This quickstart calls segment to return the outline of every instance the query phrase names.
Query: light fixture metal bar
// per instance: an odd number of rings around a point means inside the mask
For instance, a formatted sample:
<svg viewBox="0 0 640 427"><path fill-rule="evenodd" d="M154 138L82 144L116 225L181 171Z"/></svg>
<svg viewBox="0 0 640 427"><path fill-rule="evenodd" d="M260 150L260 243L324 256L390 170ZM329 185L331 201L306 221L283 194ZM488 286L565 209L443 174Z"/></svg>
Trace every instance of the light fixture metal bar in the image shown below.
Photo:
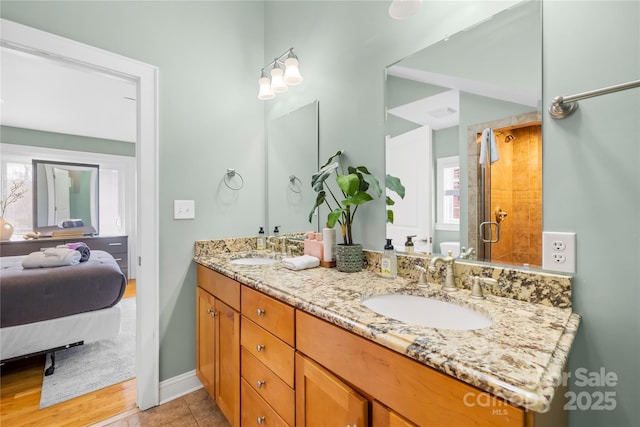
<svg viewBox="0 0 640 427"><path fill-rule="evenodd" d="M278 57L274 58L274 60L268 63L263 69L266 71L270 68L274 67L276 62L278 62L283 63L282 59L290 53L293 53L293 47L292 47L288 49Z"/></svg>

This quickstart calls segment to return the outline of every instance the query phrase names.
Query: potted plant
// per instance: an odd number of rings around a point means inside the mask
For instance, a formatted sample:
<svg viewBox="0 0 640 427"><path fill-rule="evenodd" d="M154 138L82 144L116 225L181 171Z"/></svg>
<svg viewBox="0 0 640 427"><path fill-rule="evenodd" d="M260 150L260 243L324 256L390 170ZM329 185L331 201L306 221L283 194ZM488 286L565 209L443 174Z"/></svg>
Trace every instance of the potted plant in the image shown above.
<svg viewBox="0 0 640 427"><path fill-rule="evenodd" d="M359 206L381 197L383 191L377 178L372 175L365 166L348 166L346 174L341 163L343 151L340 150L328 159L318 172L312 176L311 184L317 195L314 206L309 215L309 223L318 207L324 204L329 210L326 223L328 228L333 228L336 223L340 224L343 239L343 243L336 246L336 263L339 271L350 272L360 271L362 267L362 245L353 242L352 225ZM386 174L385 186L404 199L405 189L398 178ZM326 180L335 173L335 180L338 190L333 189ZM393 223L393 210L387 208L387 222ZM395 202L387 195L386 206L392 206Z"/></svg>

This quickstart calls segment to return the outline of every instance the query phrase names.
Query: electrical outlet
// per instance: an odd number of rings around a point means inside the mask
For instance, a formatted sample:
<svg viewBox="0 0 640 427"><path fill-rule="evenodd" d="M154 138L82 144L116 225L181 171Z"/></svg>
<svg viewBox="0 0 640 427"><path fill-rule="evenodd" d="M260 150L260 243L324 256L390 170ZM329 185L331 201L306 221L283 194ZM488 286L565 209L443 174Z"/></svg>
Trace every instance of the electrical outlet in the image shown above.
<svg viewBox="0 0 640 427"><path fill-rule="evenodd" d="M542 268L569 273L576 273L576 233L568 232L543 232L542 241L543 246L542 255Z"/></svg>
<svg viewBox="0 0 640 427"><path fill-rule="evenodd" d="M552 256L553 259L555 263L564 263L566 260L565 256L561 254L557 253L553 253Z"/></svg>

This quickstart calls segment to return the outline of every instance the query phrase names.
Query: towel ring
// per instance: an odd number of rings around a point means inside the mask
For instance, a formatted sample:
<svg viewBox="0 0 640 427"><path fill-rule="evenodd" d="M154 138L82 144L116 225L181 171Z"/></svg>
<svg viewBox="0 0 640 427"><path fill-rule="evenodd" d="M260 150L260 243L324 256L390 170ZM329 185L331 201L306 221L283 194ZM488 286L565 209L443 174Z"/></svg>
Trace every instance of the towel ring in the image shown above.
<svg viewBox="0 0 640 427"><path fill-rule="evenodd" d="M302 184L301 180L294 175L290 175L289 178L289 189L295 193L301 193L302 191ZM298 184L296 186L296 180Z"/></svg>
<svg viewBox="0 0 640 427"><path fill-rule="evenodd" d="M242 189L244 185L244 181L242 176L237 172L234 169L228 168L226 174L223 179L225 184L229 189L234 190L238 190ZM237 187L231 186L229 180L232 178L237 175L240 179L240 185Z"/></svg>

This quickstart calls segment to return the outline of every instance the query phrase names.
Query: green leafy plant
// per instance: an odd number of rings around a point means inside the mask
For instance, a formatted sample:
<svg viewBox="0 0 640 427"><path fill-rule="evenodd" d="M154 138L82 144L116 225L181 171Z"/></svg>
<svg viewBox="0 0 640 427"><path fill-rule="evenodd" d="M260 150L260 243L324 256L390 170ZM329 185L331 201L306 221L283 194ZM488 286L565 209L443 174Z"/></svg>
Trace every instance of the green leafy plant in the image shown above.
<svg viewBox="0 0 640 427"><path fill-rule="evenodd" d="M332 229L336 223L340 224L344 245L353 245L352 226L356 212L360 206L382 196L383 190L378 179L373 176L365 166L348 166L345 174L341 162L343 151L339 150L335 155L330 157L317 173L312 176L311 184L317 195L313 208L309 214L309 222L311 222L316 209L323 204L329 208L326 224ZM405 188L401 183L400 179L386 174L385 186L397 194L400 198L404 198ZM335 182L339 191L332 189L326 180L335 173ZM387 222L393 223L393 211L387 208ZM385 202L388 207L396 204L388 195Z"/></svg>

